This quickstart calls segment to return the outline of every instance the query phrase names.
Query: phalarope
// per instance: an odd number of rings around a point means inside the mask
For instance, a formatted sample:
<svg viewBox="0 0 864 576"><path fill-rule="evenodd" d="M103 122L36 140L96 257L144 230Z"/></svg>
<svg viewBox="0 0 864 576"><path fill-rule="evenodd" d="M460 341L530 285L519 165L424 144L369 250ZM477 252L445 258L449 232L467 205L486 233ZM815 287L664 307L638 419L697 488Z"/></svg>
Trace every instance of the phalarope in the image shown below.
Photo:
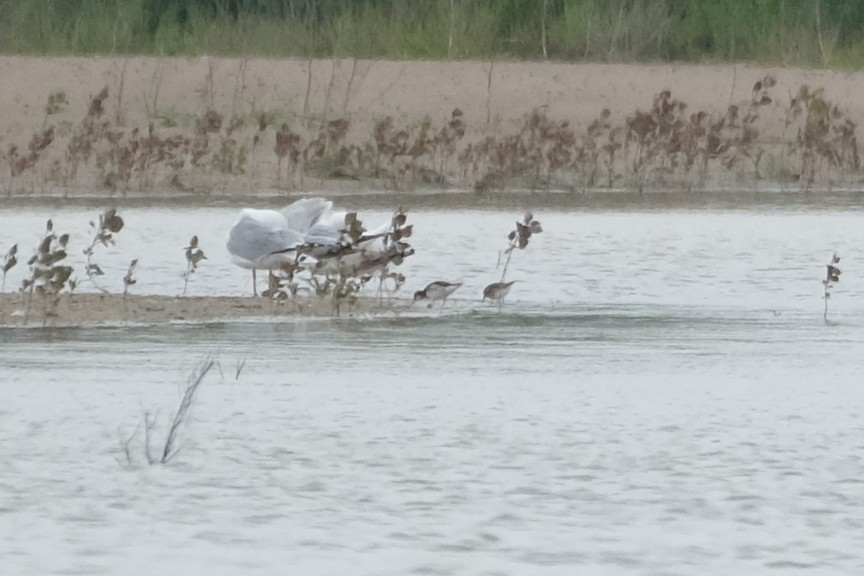
<svg viewBox="0 0 864 576"><path fill-rule="evenodd" d="M413 300L428 300L431 302L442 300L442 308L448 297L460 287L464 284L461 282L457 283L453 283L442 281L435 281L428 284L424 289L415 292Z"/></svg>

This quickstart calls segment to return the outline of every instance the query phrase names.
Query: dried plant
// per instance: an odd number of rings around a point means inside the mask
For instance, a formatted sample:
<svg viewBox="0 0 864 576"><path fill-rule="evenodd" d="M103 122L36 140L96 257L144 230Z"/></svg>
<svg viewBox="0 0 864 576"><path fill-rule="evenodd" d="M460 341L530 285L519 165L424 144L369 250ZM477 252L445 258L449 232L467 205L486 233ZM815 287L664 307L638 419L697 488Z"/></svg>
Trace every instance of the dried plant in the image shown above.
<svg viewBox="0 0 864 576"><path fill-rule="evenodd" d="M301 137L296 133L292 131L288 125L283 123L277 132L275 137L276 141L274 148L274 152L277 157L277 179L281 178L282 168L283 161L287 158L289 163L288 170L295 169L298 167L302 154L302 144Z"/></svg>
<svg viewBox="0 0 864 576"><path fill-rule="evenodd" d="M158 413L152 413L148 410L144 411L143 420L144 440L143 438L143 453L148 464L167 464L183 449L179 439L183 431L188 425L191 411L197 397L198 390L209 373L215 368L220 368L217 360L207 355L196 367L188 378L181 399L168 428L160 448L154 449L153 445L156 440L158 421ZM120 449L126 459L119 462L131 467L135 461L132 447L141 427L140 423L129 436L120 440ZM238 369L235 379L240 378Z"/></svg>
<svg viewBox="0 0 864 576"><path fill-rule="evenodd" d="M54 140L55 137L54 126L33 134L30 142L28 146L28 152L23 155L18 151L18 147L15 144L10 146L5 156L9 165L10 173L13 178L20 175L29 169L34 167L39 159L41 154Z"/></svg>
<svg viewBox="0 0 864 576"><path fill-rule="evenodd" d="M504 252L507 256L502 272L501 278L501 282L505 282L506 272L514 249L524 249L527 245L532 235L541 233L543 230L540 222L534 219L533 214L529 212L525 214L522 222L517 221L515 230L511 231L508 235L509 246Z"/></svg>
<svg viewBox="0 0 864 576"><path fill-rule="evenodd" d="M178 171L185 167L187 159L191 154L192 141L188 137L180 135L165 137L160 136L151 122L145 135L136 127L128 133L106 130L102 136L108 144L108 152L100 155L97 164L103 175L102 184L112 190L128 187L136 176L140 187L152 184L153 170L159 166L164 166L174 172L173 181L179 178Z"/></svg>
<svg viewBox="0 0 864 576"><path fill-rule="evenodd" d="M798 126L796 137L791 147L799 156L800 181L805 190L809 190L825 169L833 169L842 175L849 171L859 169L860 161L856 136L857 124L845 116L838 106L827 99L822 89L812 90L806 85L800 88L798 94L791 100L786 116L785 127Z"/></svg>
<svg viewBox="0 0 864 576"><path fill-rule="evenodd" d="M360 279L362 285L369 283L377 273L379 280L377 293L379 298L383 297L386 288L389 293L397 292L404 284L406 280L405 275L390 270L390 266L401 266L405 259L415 253L414 249L405 240L413 235L413 225L407 225L407 213L400 207L391 219L390 227L387 231L376 236L365 234L358 238L358 242L361 246L365 243L373 242L380 239L383 248L368 252L366 256L357 264L351 268L350 273ZM392 282L392 288L387 289L386 284L388 280Z"/></svg>
<svg viewBox="0 0 864 576"><path fill-rule="evenodd" d="M22 282L22 291L28 292L28 296L24 319L26 325L32 303L34 293L41 298L43 305L43 326L49 316L56 316L56 308L59 301L59 295L65 287L73 291L76 283L72 278L73 268L60 263L67 258L66 248L69 240L69 234L64 234L57 236L54 232L53 221L49 219L46 224L46 230L36 252L28 261L31 276Z"/></svg>
<svg viewBox="0 0 864 576"><path fill-rule="evenodd" d="M159 460L163 464L168 463L181 449L177 445L179 433L187 421L189 413L195 398L195 394L206 376L216 363L215 359L207 357L198 367L188 380L185 391L168 431Z"/></svg>
<svg viewBox="0 0 864 576"><path fill-rule="evenodd" d="M428 118L408 123L393 114L376 120L364 136L348 117L324 117L296 125L278 124L274 114L227 115L212 108L185 123L160 124L163 134L154 124L126 129L107 113L108 87L91 97L83 117L72 129L65 146L65 164L56 157L49 169L35 175L67 184L78 177L78 166L89 162L98 181L111 191L150 187L170 182L173 190L187 190L178 176L188 170L228 176L249 173L259 176L260 146L267 130L273 130L276 177L311 174L321 178L372 179L398 190L415 185L441 186L451 182L469 184L482 193L507 186L577 189L624 186L639 189L677 184L689 189L728 173L760 179L764 154L784 146L761 136L769 122L762 111L777 107L771 91L777 83L769 74L754 84L749 101L736 102L723 111L695 110L667 89L654 96L648 106L618 117L606 108L582 129L566 119L554 119L545 105L532 110L515 130L478 135L468 133L468 118L458 107L439 121ZM787 108L785 128L795 131L788 146L798 162L801 186L809 190L817 181L832 183L861 168L855 123L826 98L823 92L803 86ZM69 106L62 91L49 95L42 127L34 131L29 145L7 145L0 153L0 162L7 164L12 177L35 171L53 142L69 133L62 123L52 127L49 120Z"/></svg>
<svg viewBox="0 0 864 576"><path fill-rule="evenodd" d="M826 268L826 278L822 281L823 287L823 299L824 303L823 318L827 323L828 307L828 302L831 296L830 289L840 280L841 271L838 265L840 261L840 257L835 252Z"/></svg>
<svg viewBox="0 0 864 576"><path fill-rule="evenodd" d="M195 272L200 261L206 259L206 257L202 249L198 247L199 241L197 235L193 235L189 242L188 246L184 248L185 252L185 257L187 264L186 270L181 275L184 281L184 285L182 295L185 295L187 290L188 282L192 274Z"/></svg>
<svg viewBox="0 0 864 576"><path fill-rule="evenodd" d="M5 282L7 273L18 263L17 257L18 245L14 244L4 256L2 271L2 281L0 281L0 292L5 291Z"/></svg>
<svg viewBox="0 0 864 576"><path fill-rule="evenodd" d="M104 113L103 104L110 94L106 85L98 94L90 99L86 115L74 132L67 145L66 156L68 172L66 178L71 179L76 176L79 164L87 162L93 153L97 142L104 136L109 124L101 119Z"/></svg>
<svg viewBox="0 0 864 576"><path fill-rule="evenodd" d="M46 118L64 111L68 104L65 92L60 91L49 94L45 110Z"/></svg>
<svg viewBox="0 0 864 576"><path fill-rule="evenodd" d="M330 165L334 167L341 162L339 151L350 127L350 123L347 119L339 118L322 124L317 136L303 150L304 165L308 165L313 168L323 165Z"/></svg>
<svg viewBox="0 0 864 576"><path fill-rule="evenodd" d="M96 277L104 275L104 272L99 265L92 261L95 249L98 245L109 246L114 246L114 235L118 233L123 229L124 223L123 219L116 213L116 209L112 209L107 210L99 216L98 225L92 220L89 224L93 236L90 245L82 251L86 257L86 264L85 271L91 283L102 293L108 293L108 291L100 286L96 281Z"/></svg>
<svg viewBox="0 0 864 576"><path fill-rule="evenodd" d="M133 275L138 262L138 259L133 259L130 263L126 273L123 279L124 287L123 292L124 298L128 293L129 288L137 283L137 279L135 279Z"/></svg>
<svg viewBox="0 0 864 576"><path fill-rule="evenodd" d="M245 168L248 158L248 150L246 145L239 142L235 136L234 133L242 128L244 124L243 118L237 116L232 117L225 130L220 136L219 147L213 154L211 163L220 173L225 174L237 175L245 173Z"/></svg>
<svg viewBox="0 0 864 576"><path fill-rule="evenodd" d="M283 264L279 270L271 271L269 288L264 295L281 302L294 299L300 290L305 290L322 299L330 299L334 310L338 315L343 305L354 305L363 287L377 276L379 280L377 295L382 296L386 287L390 293L396 291L405 283L405 276L390 270L394 266L400 266L406 258L414 254L414 249L405 241L413 235L413 225L407 225L407 214L400 208L391 219L389 226L380 232L369 233L354 211L346 214L340 242L333 246L306 245L290 248L296 254L294 262Z"/></svg>

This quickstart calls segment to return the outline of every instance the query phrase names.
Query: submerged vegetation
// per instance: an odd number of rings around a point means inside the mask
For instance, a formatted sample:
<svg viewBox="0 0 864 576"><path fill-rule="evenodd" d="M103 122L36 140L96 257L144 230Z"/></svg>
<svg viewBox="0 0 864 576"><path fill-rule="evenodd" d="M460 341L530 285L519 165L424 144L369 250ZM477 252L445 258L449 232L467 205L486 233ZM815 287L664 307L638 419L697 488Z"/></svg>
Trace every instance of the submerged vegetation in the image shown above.
<svg viewBox="0 0 864 576"><path fill-rule="evenodd" d="M856 0L599 0L189 0L8 0L0 3L0 51L8 53L193 55L202 54L322 57L471 59L541 58L600 61L756 61L765 63L857 67L864 44L864 4Z"/></svg>

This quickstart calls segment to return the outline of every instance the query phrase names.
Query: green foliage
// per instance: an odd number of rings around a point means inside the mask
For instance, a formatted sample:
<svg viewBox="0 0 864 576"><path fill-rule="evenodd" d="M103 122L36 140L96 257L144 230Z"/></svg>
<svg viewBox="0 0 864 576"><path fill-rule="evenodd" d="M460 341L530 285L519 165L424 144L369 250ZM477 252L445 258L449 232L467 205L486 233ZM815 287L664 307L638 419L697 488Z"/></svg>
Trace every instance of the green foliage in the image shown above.
<svg viewBox="0 0 864 576"><path fill-rule="evenodd" d="M7 0L0 2L0 52L53 54L138 53L161 55L231 54L316 57L347 56L377 58L538 58L544 55L556 59L604 61L751 61L786 64L859 67L864 46L864 2L855 0L288 0Z"/></svg>

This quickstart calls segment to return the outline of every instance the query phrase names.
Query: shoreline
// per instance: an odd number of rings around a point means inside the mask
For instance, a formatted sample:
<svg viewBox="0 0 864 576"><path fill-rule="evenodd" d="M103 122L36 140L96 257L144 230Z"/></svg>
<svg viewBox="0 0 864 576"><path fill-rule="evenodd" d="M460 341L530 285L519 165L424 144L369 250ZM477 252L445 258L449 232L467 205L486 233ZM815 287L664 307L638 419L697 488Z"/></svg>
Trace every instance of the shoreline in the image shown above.
<svg viewBox="0 0 864 576"><path fill-rule="evenodd" d="M28 314L26 294L5 292L0 294L0 331L5 329L140 326L182 324L203 324L245 321L275 321L294 318L350 318L359 316L395 314L404 307L397 301L382 305L374 298L360 297L354 305L345 305L337 312L329 299L301 298L283 303L261 297L124 295L91 293L61 294L55 307L45 314L44 303L35 296Z"/></svg>
<svg viewBox="0 0 864 576"><path fill-rule="evenodd" d="M127 209L158 207L196 208L201 207L271 207L277 209L303 197L322 196L334 201L335 205L349 205L356 209L375 210L390 210L400 205L407 210L467 210L584 209L661 208L735 207L764 205L778 207L778 199L783 198L783 206L798 207L839 203L855 206L864 204L864 186L810 191L776 187L685 190L676 189L635 191L626 189L580 191L564 190L511 190L482 193L467 189L395 191L390 190L334 191L325 187L311 189L307 192L270 191L253 193L155 195L146 193L108 196L100 194L81 195L41 194L0 196L0 209L60 209L70 207L101 209L108 207Z"/></svg>

